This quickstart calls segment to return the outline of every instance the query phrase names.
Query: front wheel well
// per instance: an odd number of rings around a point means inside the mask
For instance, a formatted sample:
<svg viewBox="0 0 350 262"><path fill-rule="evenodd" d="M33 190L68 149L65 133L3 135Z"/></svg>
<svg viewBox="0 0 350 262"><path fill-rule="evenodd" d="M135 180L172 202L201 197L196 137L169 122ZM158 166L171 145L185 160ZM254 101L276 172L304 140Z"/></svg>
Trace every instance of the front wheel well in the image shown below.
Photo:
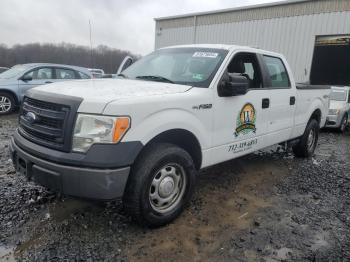
<svg viewBox="0 0 350 262"><path fill-rule="evenodd" d="M200 144L198 140L195 135L191 132L183 129L172 129L159 134L148 142L146 145L146 147L151 144L156 143L168 143L176 145L188 152L192 158L196 168L198 170L200 169L202 162L202 153Z"/></svg>
<svg viewBox="0 0 350 262"><path fill-rule="evenodd" d="M19 101L17 96L13 91L5 89L0 89L0 93L4 93L8 94L12 96L15 102L16 106L20 105L19 104Z"/></svg>

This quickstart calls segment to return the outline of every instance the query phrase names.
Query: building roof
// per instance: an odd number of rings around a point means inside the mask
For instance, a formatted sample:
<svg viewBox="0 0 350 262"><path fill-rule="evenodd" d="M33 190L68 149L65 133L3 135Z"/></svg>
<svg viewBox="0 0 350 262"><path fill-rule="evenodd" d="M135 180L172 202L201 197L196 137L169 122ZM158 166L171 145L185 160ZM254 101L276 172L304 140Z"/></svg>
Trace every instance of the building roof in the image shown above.
<svg viewBox="0 0 350 262"><path fill-rule="evenodd" d="M172 28L189 27L206 25L241 22L246 21L262 20L286 17L304 16L309 15L325 13L340 12L350 11L350 0L291 0L285 1L274 2L266 4L254 5L243 7L218 10L214 11L193 13L189 14L174 16L155 18L157 30L162 29Z"/></svg>
<svg viewBox="0 0 350 262"><path fill-rule="evenodd" d="M310 2L313 0L283 0L285 1L280 1L268 3L253 5L244 6L233 8L229 8L216 10L200 12L196 12L185 14L170 16L154 18L155 21L165 20L181 18L197 16L206 15L229 12L246 10L263 8L277 6L292 4L294 4L304 2Z"/></svg>

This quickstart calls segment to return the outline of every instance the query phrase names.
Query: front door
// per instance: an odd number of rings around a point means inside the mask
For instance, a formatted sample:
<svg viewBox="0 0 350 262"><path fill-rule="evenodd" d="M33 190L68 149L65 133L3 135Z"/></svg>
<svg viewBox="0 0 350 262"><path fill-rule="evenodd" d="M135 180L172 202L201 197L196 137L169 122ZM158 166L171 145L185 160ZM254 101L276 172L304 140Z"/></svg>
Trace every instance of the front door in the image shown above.
<svg viewBox="0 0 350 262"><path fill-rule="evenodd" d="M213 145L211 157L212 162L209 164L213 164L234 158L243 155L261 148L265 147L267 143L264 139L267 132L267 126L269 103L269 93L264 88L265 83L260 65L259 59L255 53L236 53L228 66L225 74L237 74L245 77L249 83L249 91L244 95L228 97L220 97L216 94L214 125Z"/></svg>

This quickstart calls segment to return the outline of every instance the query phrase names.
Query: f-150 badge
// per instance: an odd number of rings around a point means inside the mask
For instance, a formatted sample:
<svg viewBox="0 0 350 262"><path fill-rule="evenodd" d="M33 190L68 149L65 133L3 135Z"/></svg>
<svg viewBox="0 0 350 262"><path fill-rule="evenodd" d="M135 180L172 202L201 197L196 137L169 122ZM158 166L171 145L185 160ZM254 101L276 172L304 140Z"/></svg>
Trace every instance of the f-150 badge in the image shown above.
<svg viewBox="0 0 350 262"><path fill-rule="evenodd" d="M241 134L245 135L251 132L255 133L256 132L256 128L255 124L256 120L256 112L254 106L250 103L246 103L243 107L237 117L236 124L235 136L237 137Z"/></svg>

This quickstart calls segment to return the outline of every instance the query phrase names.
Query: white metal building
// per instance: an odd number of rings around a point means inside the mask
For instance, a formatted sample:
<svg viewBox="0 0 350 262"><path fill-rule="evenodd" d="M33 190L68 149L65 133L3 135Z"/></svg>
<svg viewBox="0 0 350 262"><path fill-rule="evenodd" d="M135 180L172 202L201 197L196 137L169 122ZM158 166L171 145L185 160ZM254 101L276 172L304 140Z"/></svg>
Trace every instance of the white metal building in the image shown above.
<svg viewBox="0 0 350 262"><path fill-rule="evenodd" d="M325 43L333 46L340 41L344 45L344 40L350 46L350 0L293 0L268 4L206 12L189 14L169 17L156 18L155 49L171 45L197 43L216 43L246 45L283 53L290 63L297 81L308 81L310 77L311 65L319 62L317 61L312 62L316 46ZM333 36L332 40L323 36ZM323 54L329 52L324 49Z"/></svg>

